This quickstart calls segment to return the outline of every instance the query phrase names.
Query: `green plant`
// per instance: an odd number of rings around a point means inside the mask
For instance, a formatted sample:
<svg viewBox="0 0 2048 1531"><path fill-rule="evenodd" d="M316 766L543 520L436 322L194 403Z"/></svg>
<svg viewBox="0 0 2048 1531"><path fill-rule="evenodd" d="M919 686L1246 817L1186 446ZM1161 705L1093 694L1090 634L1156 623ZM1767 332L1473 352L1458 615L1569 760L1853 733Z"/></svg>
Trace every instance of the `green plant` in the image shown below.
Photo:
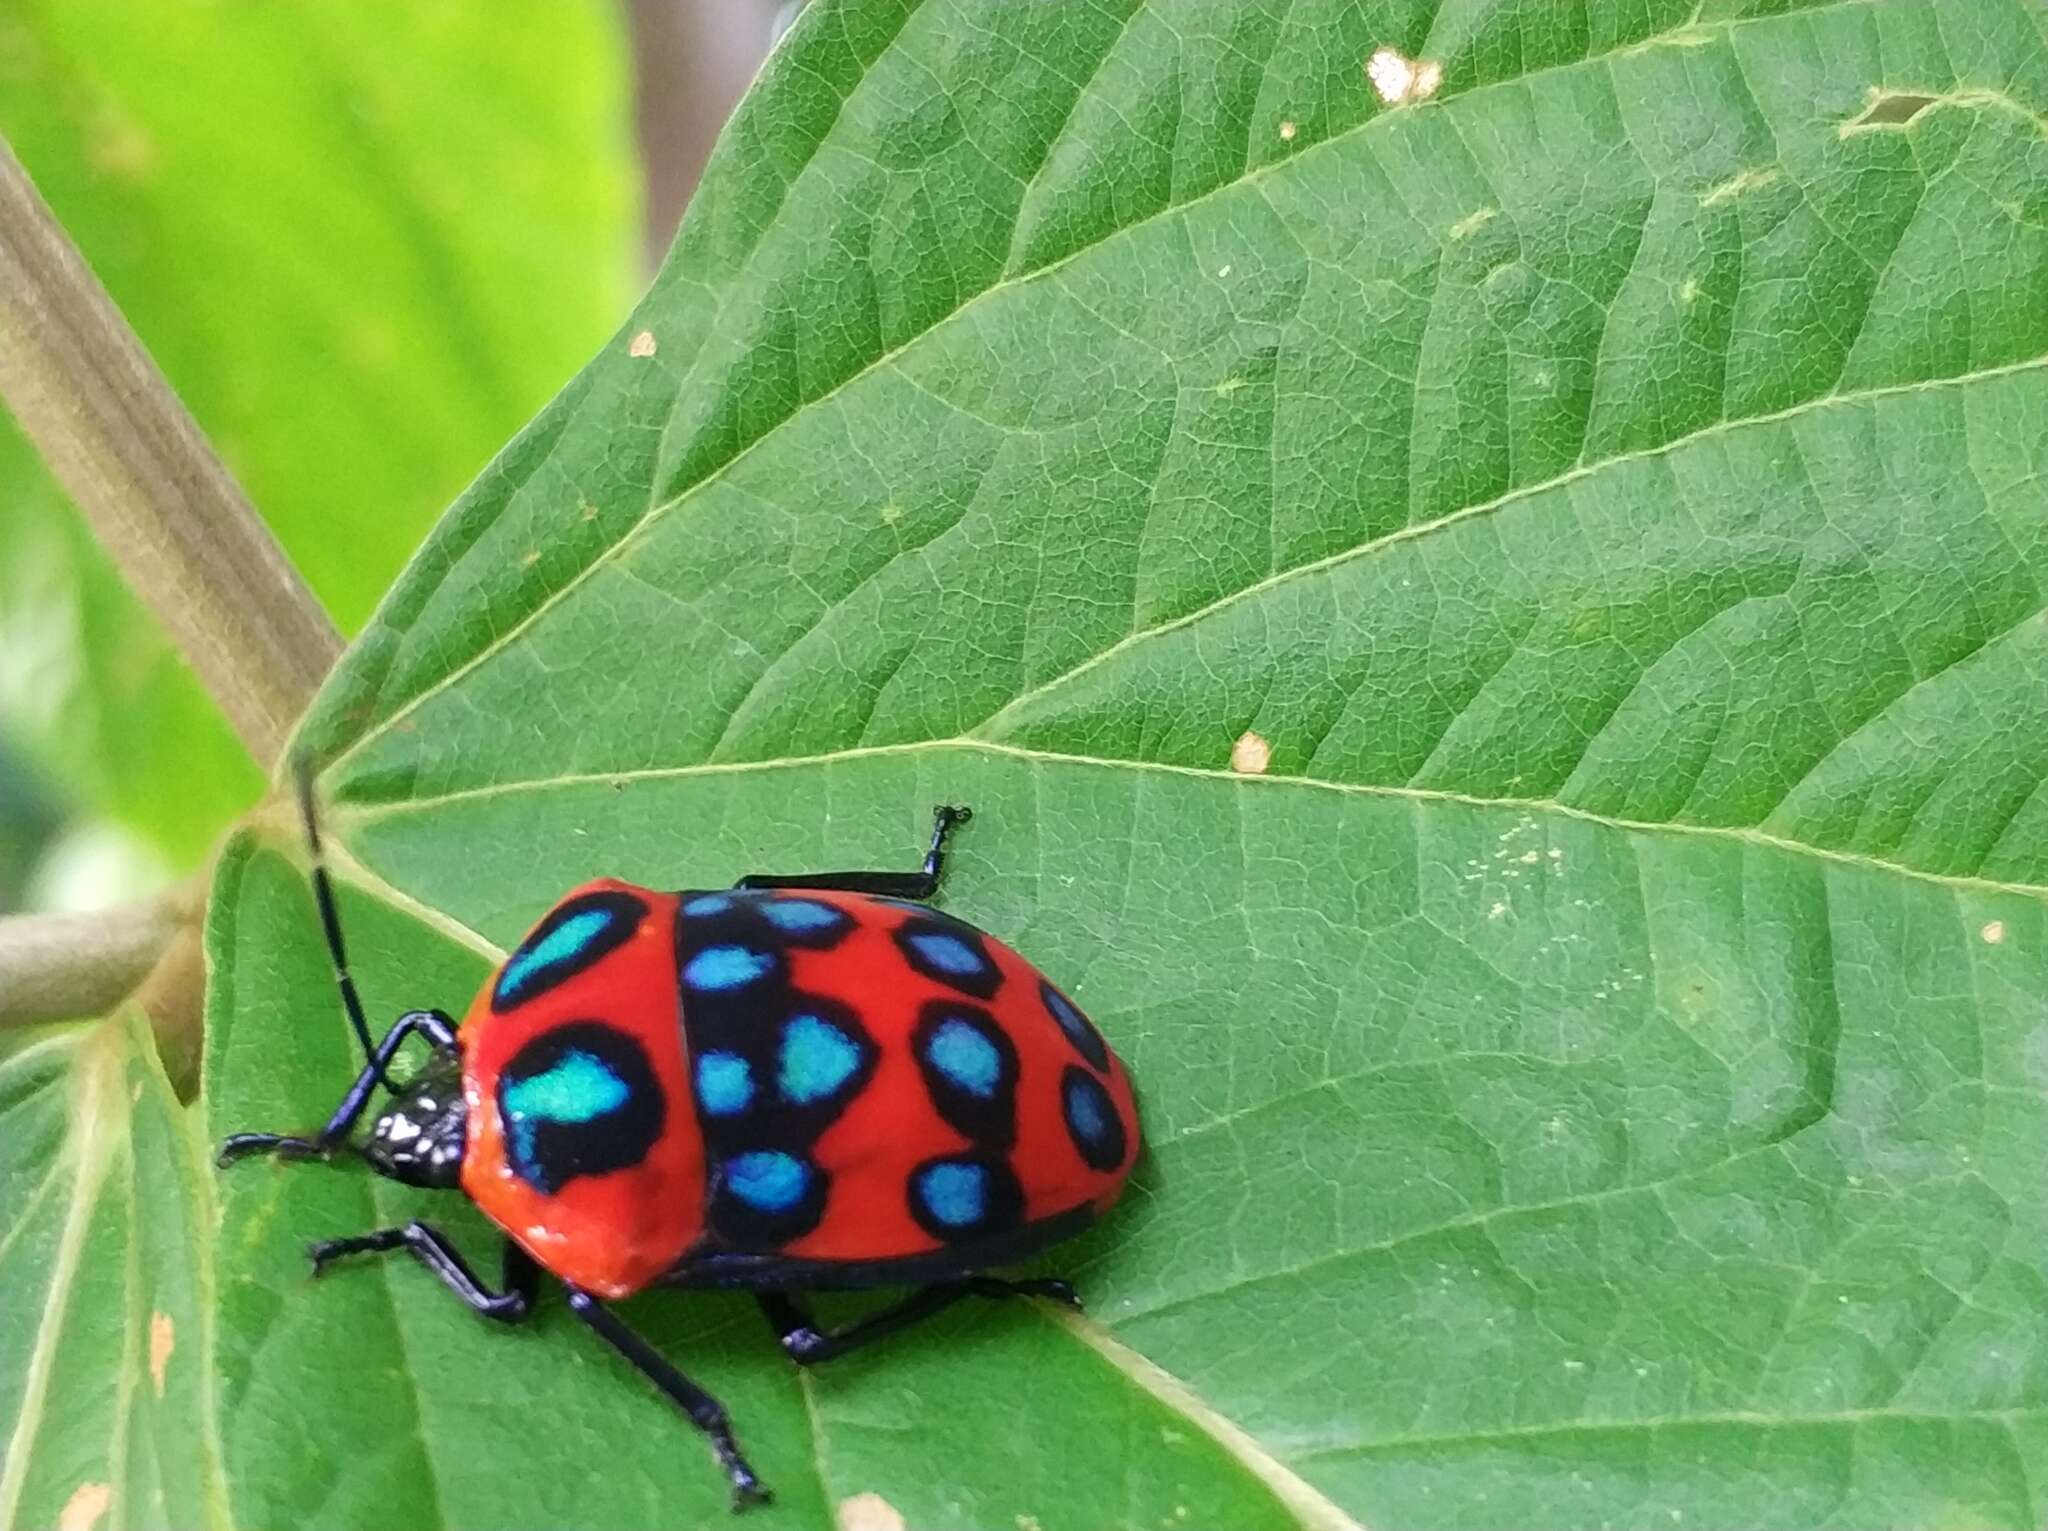
<svg viewBox="0 0 2048 1531"><path fill-rule="evenodd" d="M321 691L296 736L320 761L370 1011L458 1001L554 894L597 871L668 886L714 885L743 869L896 859L941 796L977 805L949 896L1082 995L1138 1078L1152 1152L1128 1208L1071 1254L1089 1316L971 1311L844 1370L793 1376L740 1299L651 1297L634 1316L727 1398L779 1500L762 1526L2033 1525L2048 1439L2042 997L2048 990L2044 464L2048 402L2048 39L2027 0L1592 5L848 3L812 7L729 129L671 258L630 323L450 510ZM0 1509L49 1519L90 1463L172 1523L719 1524L723 1491L661 1406L554 1326L491 1335L401 1264L306 1289L294 1272L305 1239L403 1218L414 1198L348 1173L203 1174L197 1145L233 1127L316 1120L350 1067L288 823L259 813L225 849L211 883L204 1130L168 1097L134 1026L55 1036L0 1071L0 1205L58 1305L25 1347L27 1388L65 1433L14 1447ZM145 1307L199 1338L151 1398ZM25 1372L0 1351L0 1420ZM126 1328L66 1326L126 1302Z"/></svg>

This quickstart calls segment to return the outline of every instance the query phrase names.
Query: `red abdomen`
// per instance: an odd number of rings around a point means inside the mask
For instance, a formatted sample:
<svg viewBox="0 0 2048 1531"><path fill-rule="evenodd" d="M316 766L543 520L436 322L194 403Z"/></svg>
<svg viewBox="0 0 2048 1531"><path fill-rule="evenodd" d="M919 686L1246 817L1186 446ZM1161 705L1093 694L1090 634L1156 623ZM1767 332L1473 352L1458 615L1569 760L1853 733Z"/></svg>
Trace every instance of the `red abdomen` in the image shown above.
<svg viewBox="0 0 2048 1531"><path fill-rule="evenodd" d="M1074 1004L1007 945L925 906L832 891L728 891L666 895L604 881L580 889L548 915L481 993L462 1029L471 1126L464 1189L547 1268L602 1295L618 1296L663 1277L683 1283L795 1286L913 1281L1005 1261L1076 1230L1116 1201L1140 1145L1130 1083L1120 1063Z"/></svg>

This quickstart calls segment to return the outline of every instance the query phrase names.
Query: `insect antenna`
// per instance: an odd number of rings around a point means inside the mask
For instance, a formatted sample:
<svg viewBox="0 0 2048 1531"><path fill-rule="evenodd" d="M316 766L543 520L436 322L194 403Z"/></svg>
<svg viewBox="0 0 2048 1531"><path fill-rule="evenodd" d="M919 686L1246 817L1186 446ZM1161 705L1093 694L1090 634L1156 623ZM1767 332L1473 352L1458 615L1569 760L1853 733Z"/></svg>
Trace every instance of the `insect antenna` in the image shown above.
<svg viewBox="0 0 2048 1531"><path fill-rule="evenodd" d="M363 1050L369 1069L388 1090L394 1089L377 1058L360 997L350 972L331 879L326 864L317 820L311 762L305 756L295 756L292 765L295 787L310 858L312 885L343 1007Z"/></svg>

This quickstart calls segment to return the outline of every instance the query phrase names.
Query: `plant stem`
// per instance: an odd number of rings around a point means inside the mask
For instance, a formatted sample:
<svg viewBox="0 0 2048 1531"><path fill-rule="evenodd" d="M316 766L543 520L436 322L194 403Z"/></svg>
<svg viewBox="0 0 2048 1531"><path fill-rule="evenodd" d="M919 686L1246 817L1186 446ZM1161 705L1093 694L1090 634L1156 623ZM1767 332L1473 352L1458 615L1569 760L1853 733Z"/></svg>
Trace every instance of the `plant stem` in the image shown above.
<svg viewBox="0 0 2048 1531"><path fill-rule="evenodd" d="M266 769L276 761L291 728L341 649L338 633L41 198L4 139L0 139L0 400L12 411L134 589L154 611L252 754Z"/></svg>
<svg viewBox="0 0 2048 1531"><path fill-rule="evenodd" d="M148 976L179 931L195 919L193 894L183 890L122 908L87 914L36 914L0 918L0 1027L96 1017L112 1010Z"/></svg>

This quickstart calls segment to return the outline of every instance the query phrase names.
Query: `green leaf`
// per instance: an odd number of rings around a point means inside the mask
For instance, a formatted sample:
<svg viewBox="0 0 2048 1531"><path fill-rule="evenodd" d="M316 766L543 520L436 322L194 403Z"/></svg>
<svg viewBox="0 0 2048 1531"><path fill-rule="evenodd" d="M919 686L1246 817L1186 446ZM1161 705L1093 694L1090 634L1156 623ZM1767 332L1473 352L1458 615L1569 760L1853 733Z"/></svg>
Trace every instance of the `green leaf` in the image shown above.
<svg viewBox="0 0 2048 1531"><path fill-rule="evenodd" d="M628 302L634 231L619 26L602 8L523 3L433 15L405 3L162 8L143 23L119 0L25 0L0 20L0 126L55 211L339 624L356 628L442 506L599 340ZM212 705L81 529L10 422L0 423L0 714L91 807L116 814L191 866L256 794L261 778Z"/></svg>
<svg viewBox="0 0 2048 1531"><path fill-rule="evenodd" d="M1078 1276L1090 1313L1069 1322L1025 1306L962 1312L838 1368L794 1377L742 1300L657 1293L633 1316L727 1401L789 1527L889 1506L926 1527L2034 1524L2048 1451L2048 1068L2040 1017L2048 976L2047 676L2048 44L2025 1L1546 6L876 2L812 6L727 134L668 266L634 322L462 499L383 606L310 719L372 1012L464 1003L497 952L582 877L715 887L746 871L907 863L934 800L974 804L943 901L1027 952L1095 1014L1137 1077L1150 1150L1125 1209L1052 1262ZM223 1432L237 1520L339 1526L404 1507L429 1524L709 1524L723 1491L684 1426L556 1311L526 1332L489 1333L409 1263L296 1283L303 1239L386 1223L432 1201L343 1173L275 1165L224 1181ZM214 1131L315 1123L355 1066L323 976L316 925L282 833L241 847L216 891L209 1089ZM1382 46L1443 66L1432 100L1383 109L1363 68ZM488 1230L446 1197L438 1217L481 1256Z"/></svg>
<svg viewBox="0 0 2048 1531"><path fill-rule="evenodd" d="M53 1033L0 1059L0 1305L9 1317L0 1334L0 1524L25 1527L152 1526L198 1528L222 1523L225 1503L213 1428L204 1225L208 1188L200 1162L196 1116L177 1102L161 1070L147 1023L135 1014Z"/></svg>

